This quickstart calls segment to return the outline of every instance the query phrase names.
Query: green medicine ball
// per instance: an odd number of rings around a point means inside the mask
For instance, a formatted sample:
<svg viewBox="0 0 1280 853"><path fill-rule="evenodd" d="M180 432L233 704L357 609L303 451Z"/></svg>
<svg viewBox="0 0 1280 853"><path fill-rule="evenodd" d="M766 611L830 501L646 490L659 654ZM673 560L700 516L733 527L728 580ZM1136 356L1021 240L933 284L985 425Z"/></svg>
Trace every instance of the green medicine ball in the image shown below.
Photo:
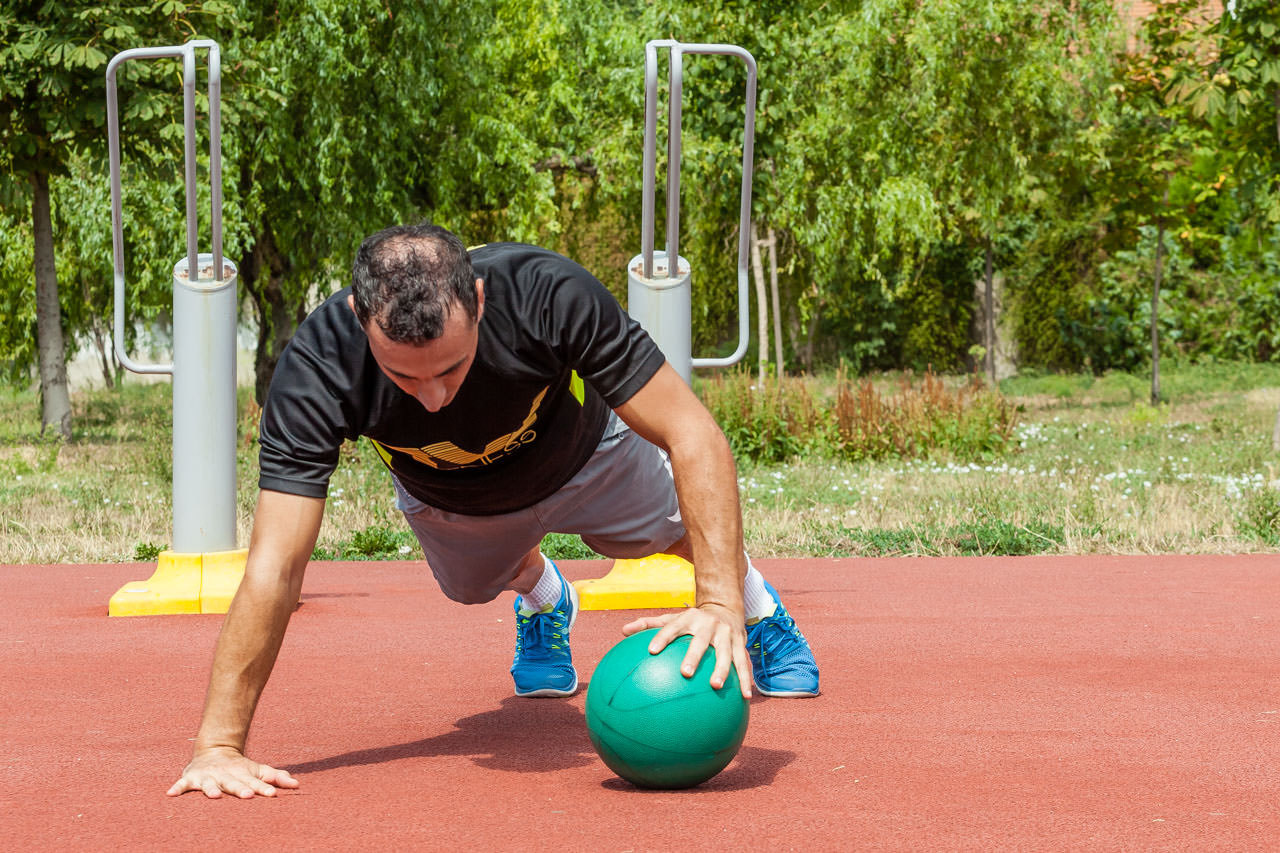
<svg viewBox="0 0 1280 853"><path fill-rule="evenodd" d="M716 660L714 649L708 648L692 678L685 678L679 670L692 638L680 636L656 656L647 652L656 628L625 637L602 658L590 680L585 703L589 738L603 761L616 774L640 787L673 789L696 786L719 773L736 755L746 735L750 704L742 697L736 672L732 667L723 687L715 691L708 682Z"/></svg>

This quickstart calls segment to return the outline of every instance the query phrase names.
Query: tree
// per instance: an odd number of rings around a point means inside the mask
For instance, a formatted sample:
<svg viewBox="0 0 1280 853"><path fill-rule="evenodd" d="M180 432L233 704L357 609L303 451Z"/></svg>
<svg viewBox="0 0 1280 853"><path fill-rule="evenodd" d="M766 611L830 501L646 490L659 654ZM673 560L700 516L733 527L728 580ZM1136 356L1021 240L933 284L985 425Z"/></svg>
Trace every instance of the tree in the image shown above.
<svg viewBox="0 0 1280 853"><path fill-rule="evenodd" d="M1230 0L1221 16L1207 27L1207 35L1213 40L1214 52L1193 55L1202 62L1179 71L1169 85L1170 97L1189 106L1195 115L1214 120L1222 132L1224 150L1235 152L1234 168L1244 196L1259 221L1273 225L1280 223L1280 5L1264 0ZM1272 449L1280 453L1280 414L1278 410L1272 434Z"/></svg>
<svg viewBox="0 0 1280 853"><path fill-rule="evenodd" d="M421 4L334 0L292 0L254 12L244 50L256 58L255 70L227 90L226 98L239 102L245 118L229 145L233 186L229 209L245 239L239 270L259 327L255 372L257 398L263 400L277 359L313 300L345 282L352 255L364 235L395 222L429 217L475 243L499 239L535 239L556 217L552 173L537 167L550 156L545 137L566 123L561 105L575 96L562 80L573 68L557 56L559 27L555 4L530 0Z"/></svg>
<svg viewBox="0 0 1280 853"><path fill-rule="evenodd" d="M937 336L965 335L971 310L971 278L959 300L930 293L928 313L908 318L904 308L924 275L957 244L978 249L984 261L988 301L1001 237L1053 196L1052 156L1078 132L1098 70L1109 62L1108 42L1114 19L1111 3L1095 0L1067 5L961 0L923 4L871 1L809 11L808 28L782 39L783 63L766 65L785 81L769 116L788 129L777 142L778 223L796 240L815 285L810 302L859 341L854 361L873 359L905 334L898 324L929 323ZM840 45L840 62L830 62L831 45Z"/></svg>
<svg viewBox="0 0 1280 853"><path fill-rule="evenodd" d="M111 54L133 46L180 43L196 35L200 27L213 31L233 25L234 7L219 0L157 0L132 6L110 6L81 0L62 3L8 2L0 9L0 192L8 207L21 205L30 209L39 373L42 408L42 430L51 426L66 439L71 437L71 412L65 365L67 342L62 329L62 298L59 291L54 246L51 179L66 173L70 159L83 150L93 156L105 149L105 88L101 74ZM125 114L137 138L156 138L163 123L147 88L161 73L150 67L130 71L131 82L145 91Z"/></svg>
<svg viewBox="0 0 1280 853"><path fill-rule="evenodd" d="M1041 4L955 1L923 5L908 36L930 96L930 114L923 132L931 144L924 155L925 174L931 175L937 201L950 233L981 252L982 261L985 367L993 382L996 378L994 279L999 242L1021 217L1035 216L1054 193L1052 161L1090 106L1087 99L1112 30L1113 10L1110 3Z"/></svg>
<svg viewBox="0 0 1280 853"><path fill-rule="evenodd" d="M1206 126L1195 121L1185 106L1185 99L1171 95L1171 83L1189 68L1198 47L1196 14L1202 5L1196 0L1161 0L1142 23L1140 48L1126 56L1120 68L1120 81L1114 89L1120 100L1118 143L1123 156L1117 160L1118 192L1126 194L1115 202L1136 217L1155 226L1155 252L1150 301L1149 330L1151 353L1151 405L1161 401L1159 317L1168 231L1187 233L1195 206L1216 192L1216 187L1199 186L1189 166L1197 150L1209 143Z"/></svg>

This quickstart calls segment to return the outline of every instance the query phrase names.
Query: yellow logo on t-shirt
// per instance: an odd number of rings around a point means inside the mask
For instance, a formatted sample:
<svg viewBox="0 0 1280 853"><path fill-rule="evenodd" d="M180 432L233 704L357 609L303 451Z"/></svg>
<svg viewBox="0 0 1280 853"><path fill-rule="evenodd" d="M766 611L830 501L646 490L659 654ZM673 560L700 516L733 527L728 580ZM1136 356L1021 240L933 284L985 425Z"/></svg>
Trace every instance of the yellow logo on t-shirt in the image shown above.
<svg viewBox="0 0 1280 853"><path fill-rule="evenodd" d="M404 454L418 462L439 470L449 470L489 465L501 457L534 440L538 434L531 428L538 418L538 410L549 390L549 385L535 397L528 414L518 428L487 443L481 452L468 451L449 441L438 442L418 448L386 445L371 439L386 465L394 469L390 451Z"/></svg>

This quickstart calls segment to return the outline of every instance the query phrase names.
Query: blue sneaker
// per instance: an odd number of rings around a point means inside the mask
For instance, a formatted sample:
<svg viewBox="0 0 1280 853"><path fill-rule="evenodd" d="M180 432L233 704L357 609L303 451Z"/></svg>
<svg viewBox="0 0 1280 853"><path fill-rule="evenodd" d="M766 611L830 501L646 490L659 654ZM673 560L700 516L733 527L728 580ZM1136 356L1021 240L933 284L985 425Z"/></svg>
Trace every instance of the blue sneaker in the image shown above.
<svg viewBox="0 0 1280 853"><path fill-rule="evenodd" d="M783 605L776 590L766 580L765 587L776 602L776 609L772 615L747 626L747 643L756 689L763 695L774 697L810 697L819 695L819 673L810 646Z"/></svg>
<svg viewBox="0 0 1280 853"><path fill-rule="evenodd" d="M569 642L570 632L578 611L578 595L572 584L561 576L563 587L561 596L555 605L540 612L527 615L521 613L523 598L517 595L514 606L517 625L516 649L512 666L510 670L515 684L515 695L523 697L562 697L574 695L578 687L578 678L572 660ZM552 567L559 574L553 562Z"/></svg>

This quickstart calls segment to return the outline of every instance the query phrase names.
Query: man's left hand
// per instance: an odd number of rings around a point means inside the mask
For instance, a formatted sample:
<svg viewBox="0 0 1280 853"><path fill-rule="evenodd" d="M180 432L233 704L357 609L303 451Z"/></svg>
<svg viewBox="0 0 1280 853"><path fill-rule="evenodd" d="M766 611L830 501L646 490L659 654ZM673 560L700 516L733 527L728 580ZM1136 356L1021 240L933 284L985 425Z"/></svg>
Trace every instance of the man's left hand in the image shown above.
<svg viewBox="0 0 1280 853"><path fill-rule="evenodd" d="M709 646L715 649L715 666L710 678L710 685L716 689L723 688L732 664L736 669L743 698L750 699L752 685L751 666L746 647L746 632L741 616L721 605L705 604L698 607L691 607L681 612L634 620L623 627L624 634L629 635L652 628L660 628L647 649L652 654L658 653L679 636L689 635L691 640L681 667L682 674L687 678L693 675L703 655Z"/></svg>

